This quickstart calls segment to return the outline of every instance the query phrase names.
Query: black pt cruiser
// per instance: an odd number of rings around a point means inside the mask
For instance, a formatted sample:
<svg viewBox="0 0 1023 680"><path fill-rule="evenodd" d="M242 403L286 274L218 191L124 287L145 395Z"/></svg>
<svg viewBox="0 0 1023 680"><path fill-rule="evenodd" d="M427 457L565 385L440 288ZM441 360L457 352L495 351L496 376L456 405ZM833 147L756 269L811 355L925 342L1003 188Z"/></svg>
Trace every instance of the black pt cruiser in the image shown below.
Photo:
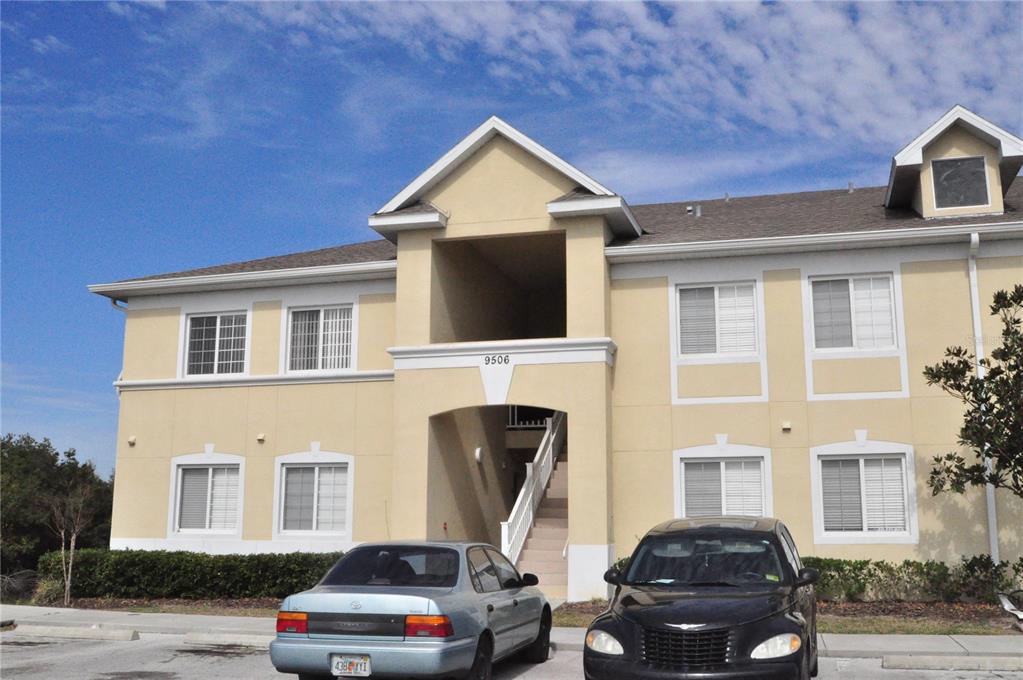
<svg viewBox="0 0 1023 680"><path fill-rule="evenodd" d="M817 675L816 603L813 585L819 576L815 570L803 567L788 529L777 519L744 517L707 517L669 521L652 529L640 542L623 573L611 568L604 578L616 588L609 609L592 621L585 638L584 660L585 676L588 680L749 679L807 679Z"/></svg>

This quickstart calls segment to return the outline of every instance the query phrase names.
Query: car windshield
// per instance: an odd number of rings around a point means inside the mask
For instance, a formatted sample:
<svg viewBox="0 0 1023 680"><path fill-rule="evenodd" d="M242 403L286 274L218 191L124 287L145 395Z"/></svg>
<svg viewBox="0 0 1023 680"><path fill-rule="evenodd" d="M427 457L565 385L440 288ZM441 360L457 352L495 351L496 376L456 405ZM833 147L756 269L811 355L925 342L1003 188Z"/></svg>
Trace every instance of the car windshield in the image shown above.
<svg viewBox="0 0 1023 680"><path fill-rule="evenodd" d="M454 587L457 583L460 561L458 551L449 548L417 546L364 546L355 548L338 561L321 581L320 585L335 586L399 586L422 587Z"/></svg>
<svg viewBox="0 0 1023 680"><path fill-rule="evenodd" d="M770 539L762 536L688 532L675 535L654 537L642 542L630 561L624 579L626 583L674 586L769 586L779 584L785 577L776 547Z"/></svg>

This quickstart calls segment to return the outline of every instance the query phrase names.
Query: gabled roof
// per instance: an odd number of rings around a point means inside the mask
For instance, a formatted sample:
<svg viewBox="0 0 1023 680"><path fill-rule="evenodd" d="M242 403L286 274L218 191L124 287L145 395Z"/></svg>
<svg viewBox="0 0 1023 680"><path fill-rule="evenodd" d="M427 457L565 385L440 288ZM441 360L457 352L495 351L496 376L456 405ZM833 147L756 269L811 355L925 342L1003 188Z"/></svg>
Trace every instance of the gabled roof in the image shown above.
<svg viewBox="0 0 1023 680"><path fill-rule="evenodd" d="M517 145L551 167L574 180L583 188L598 196L613 196L613 192L496 116L492 116L462 140L428 168L378 210L375 215L391 213L415 203L431 188L441 181L496 135L500 135Z"/></svg>
<svg viewBox="0 0 1023 680"><path fill-rule="evenodd" d="M959 125L998 149L1000 153L1000 171L1003 193L1008 191L1010 185L1023 165L1023 140L960 105L956 105L901 150L893 157L889 181L884 203L888 207L903 207L908 206L922 159L923 149L954 125Z"/></svg>

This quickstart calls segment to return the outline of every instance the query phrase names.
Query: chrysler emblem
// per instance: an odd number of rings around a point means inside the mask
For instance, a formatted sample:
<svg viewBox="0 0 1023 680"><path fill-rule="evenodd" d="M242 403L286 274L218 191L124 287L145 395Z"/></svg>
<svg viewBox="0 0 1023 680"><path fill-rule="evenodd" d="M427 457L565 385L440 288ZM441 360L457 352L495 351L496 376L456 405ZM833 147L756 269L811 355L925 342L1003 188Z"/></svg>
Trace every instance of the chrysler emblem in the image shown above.
<svg viewBox="0 0 1023 680"><path fill-rule="evenodd" d="M362 605L361 603L357 601L353 601L351 604L351 608L356 610L361 609Z"/></svg>
<svg viewBox="0 0 1023 680"><path fill-rule="evenodd" d="M677 628L681 630L691 630L703 627L706 624L664 624L670 627Z"/></svg>

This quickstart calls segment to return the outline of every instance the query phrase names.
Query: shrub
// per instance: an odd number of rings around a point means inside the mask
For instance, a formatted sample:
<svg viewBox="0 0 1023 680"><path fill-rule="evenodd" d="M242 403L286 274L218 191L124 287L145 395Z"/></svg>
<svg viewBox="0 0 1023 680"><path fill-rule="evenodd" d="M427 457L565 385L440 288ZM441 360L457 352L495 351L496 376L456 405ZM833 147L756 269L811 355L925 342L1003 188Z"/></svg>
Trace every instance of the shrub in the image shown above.
<svg viewBox="0 0 1023 680"><path fill-rule="evenodd" d="M803 561L806 567L817 569L820 575L817 587L818 598L828 600L862 600L866 591L871 575L869 560L846 560L831 558L805 557Z"/></svg>
<svg viewBox="0 0 1023 680"><path fill-rule="evenodd" d="M43 577L38 580L35 591L32 597L32 604L37 605L50 605L59 603L63 603L64 591L63 580L49 577Z"/></svg>
<svg viewBox="0 0 1023 680"><path fill-rule="evenodd" d="M6 602L14 600L21 600L30 597L33 593L36 587L37 576L35 572L31 570L21 570L8 574L0 574L0 599Z"/></svg>
<svg viewBox="0 0 1023 680"><path fill-rule="evenodd" d="M342 553L285 553L238 555L215 555L182 551L154 551L86 549L76 551L72 597L156 598L217 598L282 597L312 587L340 557ZM39 578L61 580L59 553L48 553L39 558Z"/></svg>

